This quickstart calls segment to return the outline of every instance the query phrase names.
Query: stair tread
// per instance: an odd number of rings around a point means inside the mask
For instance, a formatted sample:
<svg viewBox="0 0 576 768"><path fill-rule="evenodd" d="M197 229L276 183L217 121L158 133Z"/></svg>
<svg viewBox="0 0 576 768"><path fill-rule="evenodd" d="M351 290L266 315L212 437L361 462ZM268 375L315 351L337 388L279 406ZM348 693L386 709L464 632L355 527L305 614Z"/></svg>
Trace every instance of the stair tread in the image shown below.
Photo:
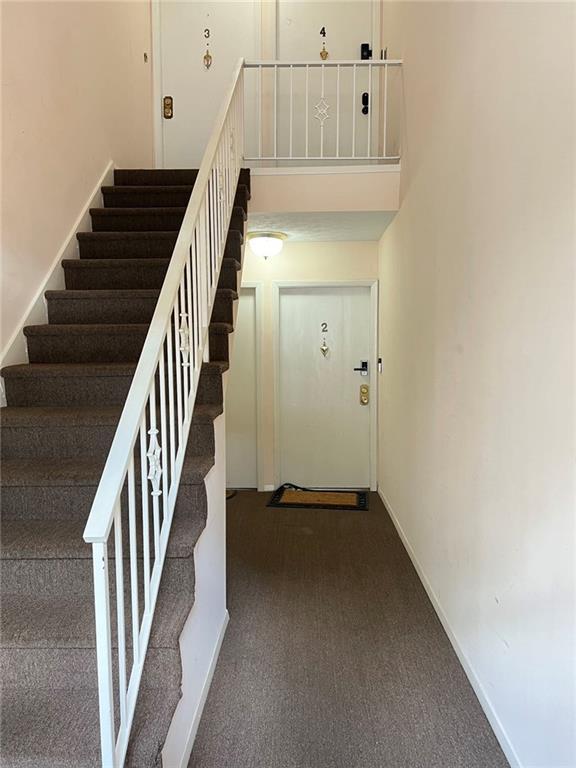
<svg viewBox="0 0 576 768"><path fill-rule="evenodd" d="M233 333L235 327L230 323L216 321L218 322L211 322L209 327L211 333L218 334L227 335Z"/></svg>
<svg viewBox="0 0 576 768"><path fill-rule="evenodd" d="M156 230L152 231L124 231L102 232L80 232L76 235L78 240L82 240L89 241L93 240L100 241L111 241L124 240L128 241L139 240L150 240L155 239L176 241L177 237L177 232L173 230ZM131 209L117 209L125 212ZM111 210L109 209L96 209L99 210ZM150 211L150 209L139 209L146 210Z"/></svg>
<svg viewBox="0 0 576 768"><path fill-rule="evenodd" d="M140 215L145 217L155 213L167 213L171 214L178 213L184 215L187 206L158 206L156 207L125 207L91 208L89 212L91 216L101 216L106 217Z"/></svg>
<svg viewBox="0 0 576 768"><path fill-rule="evenodd" d="M140 192L154 194L154 193L177 192L192 192L194 185L187 184L171 185L121 185L116 184L114 185L104 186L100 189L105 193L112 193L116 192L120 193L127 192Z"/></svg>
<svg viewBox="0 0 576 768"><path fill-rule="evenodd" d="M69 407L57 406L53 407L41 406L26 407L22 406L10 406L0 409L0 427L23 427L36 426L51 428L57 425L74 426L115 425L118 421L123 408L117 406L101 406Z"/></svg>
<svg viewBox="0 0 576 768"><path fill-rule="evenodd" d="M170 261L170 257L122 257L122 259L114 258L106 258L64 259L61 263L63 268L84 270L87 269L100 269L110 267L117 269L120 265L126 268L136 266L146 268L150 268L167 265ZM127 291L132 289L123 289Z"/></svg>
<svg viewBox="0 0 576 768"><path fill-rule="evenodd" d="M44 377L48 378L59 377L126 376L132 376L136 369L137 364L133 362L119 363L25 363L6 366L0 369L0 376L11 378L32 377ZM228 363L222 362L209 361L203 363L203 371L209 374L222 373L228 369Z"/></svg>
<svg viewBox="0 0 576 768"><path fill-rule="evenodd" d="M2 473L0 477L0 487L27 487L98 486L104 466L103 460L77 458L14 458L4 459L2 463ZM181 484L195 485L202 482L214 463L214 457L205 455L194 456L187 454L183 466ZM139 473L136 473L136 481L140 481Z"/></svg>
<svg viewBox="0 0 576 768"><path fill-rule="evenodd" d="M9 378L19 378L28 377L32 378L77 377L101 377L105 376L114 377L132 376L136 369L137 364L133 362L117 362L115 363L23 363L4 367L0 371L0 375Z"/></svg>
<svg viewBox="0 0 576 768"><path fill-rule="evenodd" d="M160 293L160 289L144 289L137 288L133 289L82 289L50 290L45 292L45 299L69 300L92 299L110 299L145 298L157 298Z"/></svg>
<svg viewBox="0 0 576 768"><path fill-rule="evenodd" d="M45 519L23 518L8 519L3 517L0 522L0 560L31 559L38 560L81 559L89 559L93 556L91 546L84 542L83 536L86 520L74 518ZM204 526L204 514L175 514L168 543L167 558L186 558L192 556L195 544ZM124 542L126 557L128 554L128 540Z"/></svg>
<svg viewBox="0 0 576 768"><path fill-rule="evenodd" d="M95 648L94 609L92 599L86 595L53 596L32 594L6 594L2 594L3 620L0 630L0 648ZM163 595L163 604L157 603L157 613L162 613L155 622L151 639L151 647L162 648L173 648L177 643L183 620L183 611L190 603L190 596L185 590L167 589Z"/></svg>
<svg viewBox="0 0 576 768"><path fill-rule="evenodd" d="M101 765L98 699L96 689L71 687L59 689L30 687L3 688L2 727L2 754L10 768L96 768ZM159 746L163 741L176 706L181 695L179 689L172 687L161 688L141 687L132 730L132 742L136 741L134 756L127 758L126 767L158 765ZM25 740L22 734L23 722L30 730L30 723L34 724Z"/></svg>
<svg viewBox="0 0 576 768"><path fill-rule="evenodd" d="M117 324L106 324L50 324L25 326L24 331L26 336L33 335L41 335L50 336L66 334L77 335L87 335L94 334L100 336L104 335L127 334L146 334L149 328L149 323Z"/></svg>
<svg viewBox="0 0 576 768"><path fill-rule="evenodd" d="M212 422L221 414L223 413L223 406L220 404L196 404L194 408L193 417L193 423L204 424Z"/></svg>

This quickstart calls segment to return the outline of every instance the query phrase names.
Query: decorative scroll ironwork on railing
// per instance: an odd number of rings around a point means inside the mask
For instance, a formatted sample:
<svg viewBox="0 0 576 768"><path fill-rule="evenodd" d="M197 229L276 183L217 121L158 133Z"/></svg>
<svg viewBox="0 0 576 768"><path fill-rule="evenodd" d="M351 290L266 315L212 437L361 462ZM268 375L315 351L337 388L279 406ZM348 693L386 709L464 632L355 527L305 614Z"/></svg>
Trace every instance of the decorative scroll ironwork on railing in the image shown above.
<svg viewBox="0 0 576 768"><path fill-rule="evenodd" d="M124 763L154 613L183 464L197 388L208 341L208 331L243 154L243 63L240 62L207 146L133 380L102 475L84 533L85 542L92 544L102 764L108 768L116 768ZM113 635L117 645L117 654L112 655ZM123 532L128 534L128 546L123 545Z"/></svg>
<svg viewBox="0 0 576 768"><path fill-rule="evenodd" d="M324 61L302 62L256 61L245 63L246 161L348 161L398 162L400 158L398 124L401 60L362 60L358 61ZM390 113L391 103L396 108Z"/></svg>

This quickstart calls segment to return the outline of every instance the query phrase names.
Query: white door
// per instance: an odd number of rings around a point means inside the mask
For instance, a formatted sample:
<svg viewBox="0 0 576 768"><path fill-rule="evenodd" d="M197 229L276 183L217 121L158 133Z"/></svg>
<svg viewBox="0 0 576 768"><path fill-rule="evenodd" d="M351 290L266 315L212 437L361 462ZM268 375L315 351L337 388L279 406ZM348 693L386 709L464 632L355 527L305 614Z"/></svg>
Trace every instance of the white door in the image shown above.
<svg viewBox="0 0 576 768"><path fill-rule="evenodd" d="M240 293L237 319L234 337L234 344L227 387L225 408L226 422L227 488L258 488L257 443L257 378L258 372L256 334L256 293L254 288L243 288Z"/></svg>
<svg viewBox="0 0 576 768"><path fill-rule="evenodd" d="M371 444L372 410L376 401L375 382L371 350L374 344L372 330L370 288L358 286L339 286L335 287L281 287L279 296L278 385L278 464L281 483L289 482L306 487L355 488L371 487ZM362 361L368 362L368 376L353 369L361 367ZM361 387L368 387L367 398L361 398Z"/></svg>
<svg viewBox="0 0 576 768"><path fill-rule="evenodd" d="M278 42L278 59L286 61L320 60L320 52L324 44L331 60L360 60L360 47L362 43L378 43L379 35L373 35L373 23L374 3L369 0L358 0L350 2L326 2L294 0L279 0L277 14ZM373 51L374 58L379 58L379 51Z"/></svg>
<svg viewBox="0 0 576 768"><path fill-rule="evenodd" d="M200 2L193 0L174 2L158 2L159 12L156 22L159 29L161 66L159 72L162 92L155 106L159 110L161 96L173 96L173 118L161 120L161 150L163 166L167 168L198 167L235 66L240 58L258 58L260 3L255 1L235 2ZM203 63L207 48L212 58L209 70Z"/></svg>

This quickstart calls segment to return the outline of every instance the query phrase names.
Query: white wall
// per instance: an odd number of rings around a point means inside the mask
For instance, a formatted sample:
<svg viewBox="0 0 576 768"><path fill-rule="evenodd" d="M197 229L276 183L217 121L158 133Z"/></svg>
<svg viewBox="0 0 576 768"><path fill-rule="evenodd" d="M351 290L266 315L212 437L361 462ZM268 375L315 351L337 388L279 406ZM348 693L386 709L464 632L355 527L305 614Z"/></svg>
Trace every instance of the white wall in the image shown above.
<svg viewBox="0 0 576 768"><path fill-rule="evenodd" d="M383 38L391 56L403 57L405 123L401 209L380 242L382 380L380 403L380 487L473 680L512 764L535 768L576 766L575 652L574 321L574 134L574 5L541 3L429 3L383 3Z"/></svg>
<svg viewBox="0 0 576 768"><path fill-rule="evenodd" d="M153 155L151 77L151 62L144 63L144 51L150 55L150 10L148 1L90 2L86 0L47 2L2 2L2 282L2 315L0 349L4 347L19 324L71 228L111 159L119 166L151 166Z"/></svg>
<svg viewBox="0 0 576 768"><path fill-rule="evenodd" d="M281 254L267 260L255 256L248 246L245 251L245 260L243 272L243 281L261 284L261 336L260 340L261 360L261 451L263 458L261 485L273 487L275 479L274 454L274 337L275 329L273 295L273 284L279 281L306 281L317 283L336 281L376 279L378 267L378 246L377 242L331 243L309 242L287 242Z"/></svg>

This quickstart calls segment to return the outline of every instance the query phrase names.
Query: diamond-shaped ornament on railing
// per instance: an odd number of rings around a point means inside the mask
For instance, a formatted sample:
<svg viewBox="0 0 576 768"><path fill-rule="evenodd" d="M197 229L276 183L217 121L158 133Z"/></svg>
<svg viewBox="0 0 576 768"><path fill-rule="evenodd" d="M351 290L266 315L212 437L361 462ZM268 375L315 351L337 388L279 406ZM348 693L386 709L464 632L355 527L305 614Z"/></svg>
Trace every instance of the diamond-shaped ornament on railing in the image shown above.
<svg viewBox="0 0 576 768"><path fill-rule="evenodd" d="M154 428L147 431L151 438L147 454L149 465L149 470L147 478L151 483L152 487L152 496L161 496L160 481L162 474L162 465L161 458L162 450L158 440L158 430Z"/></svg>
<svg viewBox="0 0 576 768"><path fill-rule="evenodd" d="M330 106L327 102L323 96L322 96L319 102L315 106L316 113L314 117L319 120L321 127L326 120L330 118L329 112Z"/></svg>
<svg viewBox="0 0 576 768"><path fill-rule="evenodd" d="M181 323L179 328L180 344L180 351L182 358L182 367L190 367L189 359L190 351L190 328L188 322L188 317L187 313L181 313Z"/></svg>

